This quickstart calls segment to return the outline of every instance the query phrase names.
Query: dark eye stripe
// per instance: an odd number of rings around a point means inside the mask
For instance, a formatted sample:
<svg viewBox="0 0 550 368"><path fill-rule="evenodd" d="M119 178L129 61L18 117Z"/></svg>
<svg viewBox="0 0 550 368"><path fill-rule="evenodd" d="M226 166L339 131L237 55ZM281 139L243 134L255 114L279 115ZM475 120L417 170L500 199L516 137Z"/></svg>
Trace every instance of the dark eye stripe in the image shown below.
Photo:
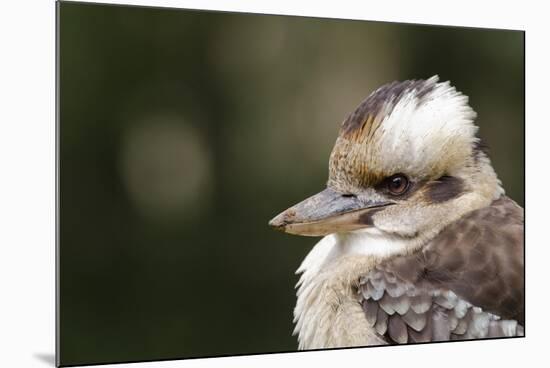
<svg viewBox="0 0 550 368"><path fill-rule="evenodd" d="M438 203L444 202L454 198L458 197L464 193L464 184L463 180L457 177L449 176L446 175L441 177L437 181L429 182L426 186L426 190L425 192L427 197L431 202Z"/></svg>

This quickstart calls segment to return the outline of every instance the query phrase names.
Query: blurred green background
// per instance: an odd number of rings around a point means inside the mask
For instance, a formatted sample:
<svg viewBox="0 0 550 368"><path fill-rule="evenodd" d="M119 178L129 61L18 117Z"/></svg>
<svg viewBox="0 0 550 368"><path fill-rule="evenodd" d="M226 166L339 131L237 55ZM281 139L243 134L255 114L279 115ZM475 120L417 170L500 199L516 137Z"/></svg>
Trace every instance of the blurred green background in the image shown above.
<svg viewBox="0 0 550 368"><path fill-rule="evenodd" d="M266 224L275 214L325 186L328 158L342 120L374 89L390 81L439 75L469 96L471 104L478 113L479 133L489 145L493 162L509 196L524 205L524 33L516 31L487 30L309 18L83 4L59 3L60 59L60 339L62 364L126 361L296 350L292 319L297 278L294 272L317 239L290 236L273 231Z"/></svg>

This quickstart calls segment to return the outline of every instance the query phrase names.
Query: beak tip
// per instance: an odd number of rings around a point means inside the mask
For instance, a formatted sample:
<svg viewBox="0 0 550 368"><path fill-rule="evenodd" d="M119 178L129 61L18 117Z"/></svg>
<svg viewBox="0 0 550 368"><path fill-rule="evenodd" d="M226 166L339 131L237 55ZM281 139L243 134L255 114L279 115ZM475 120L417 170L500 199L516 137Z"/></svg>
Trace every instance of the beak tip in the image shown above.
<svg viewBox="0 0 550 368"><path fill-rule="evenodd" d="M283 231L285 231L285 228L287 223L285 214L284 212L271 219L268 223L268 225L276 230Z"/></svg>

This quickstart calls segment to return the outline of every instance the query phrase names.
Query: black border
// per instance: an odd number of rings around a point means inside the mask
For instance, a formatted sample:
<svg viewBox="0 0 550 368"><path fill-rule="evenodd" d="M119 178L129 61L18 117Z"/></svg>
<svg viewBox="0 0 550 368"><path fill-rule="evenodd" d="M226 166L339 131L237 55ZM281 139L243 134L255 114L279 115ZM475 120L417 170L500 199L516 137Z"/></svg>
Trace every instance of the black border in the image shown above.
<svg viewBox="0 0 550 368"><path fill-rule="evenodd" d="M60 334L60 310L61 306L60 295L60 11L61 1L56 1L54 10L55 14L55 106L55 196L55 304L55 367L61 367Z"/></svg>
<svg viewBox="0 0 550 368"><path fill-rule="evenodd" d="M526 177L525 169L526 163L526 30L499 28L488 28L468 26L455 26L436 24L405 22L397 22L361 19L337 18L329 18L318 16L292 15L284 14L260 13L241 11L207 10L203 9L141 5L116 4L95 2L87 2L68 0L55 0L55 7L55 304L55 367L64 367L97 366L112 364L144 363L216 358L294 353L323 351L392 347L401 345L381 345L359 346L301 350L278 351L255 353L243 353L188 357L181 357L139 360L61 365L60 326L60 311L61 307L60 288L60 162L60 32L60 7L62 3L97 6L123 7L190 11L212 13L261 15L329 20L337 20L378 23L385 23L395 25L406 25L429 26L444 28L455 28L523 32L523 74L524 78L523 91L524 96L523 107L523 131L524 147L523 151L524 157L523 173L524 189L524 232L523 236L524 244L524 266L523 270L524 308L526 300L526 270L526 246L525 213L526 203L525 199ZM432 344L463 343L492 340L526 339L527 322L524 322L524 336L483 338L455 341L440 341L400 344L404 346L410 346Z"/></svg>

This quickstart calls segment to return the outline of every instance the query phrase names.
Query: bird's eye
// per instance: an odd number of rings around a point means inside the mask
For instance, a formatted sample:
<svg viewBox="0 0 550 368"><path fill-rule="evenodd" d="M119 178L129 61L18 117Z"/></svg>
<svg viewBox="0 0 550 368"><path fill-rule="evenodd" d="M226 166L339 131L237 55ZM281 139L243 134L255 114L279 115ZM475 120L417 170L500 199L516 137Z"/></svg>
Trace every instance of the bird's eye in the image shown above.
<svg viewBox="0 0 550 368"><path fill-rule="evenodd" d="M409 186L409 181L407 177L405 175L401 174L395 174L387 179L387 188L391 194L395 195L399 195L403 194L408 190Z"/></svg>

